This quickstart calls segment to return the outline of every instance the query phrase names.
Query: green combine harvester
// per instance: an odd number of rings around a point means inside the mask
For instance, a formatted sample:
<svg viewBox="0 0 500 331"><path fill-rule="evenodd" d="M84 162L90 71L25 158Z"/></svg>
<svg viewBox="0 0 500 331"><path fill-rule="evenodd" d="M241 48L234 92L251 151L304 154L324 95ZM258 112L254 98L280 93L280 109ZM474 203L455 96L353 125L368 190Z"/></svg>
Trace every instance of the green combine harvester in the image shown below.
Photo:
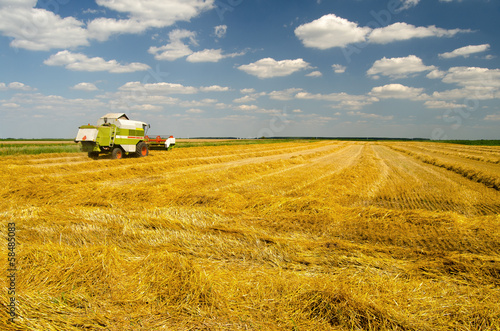
<svg viewBox="0 0 500 331"><path fill-rule="evenodd" d="M148 142L151 140L145 135L150 125L144 122L131 120L123 113L108 113L100 118L95 126L91 125L86 125L80 126L74 142L80 142L82 147L82 151L87 152L89 157L96 158L101 154L110 154L112 159L120 159L125 155L134 155L138 157L146 157L149 153L149 149ZM165 146L167 150L171 145L175 145L175 138L171 137L165 140Z"/></svg>

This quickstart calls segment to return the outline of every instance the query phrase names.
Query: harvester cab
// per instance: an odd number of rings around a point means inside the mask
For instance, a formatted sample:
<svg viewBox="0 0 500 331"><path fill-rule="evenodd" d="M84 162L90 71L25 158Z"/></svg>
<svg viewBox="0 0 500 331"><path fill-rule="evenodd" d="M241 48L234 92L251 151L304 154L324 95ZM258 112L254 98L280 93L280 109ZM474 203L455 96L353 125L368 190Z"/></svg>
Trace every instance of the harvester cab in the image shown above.
<svg viewBox="0 0 500 331"><path fill-rule="evenodd" d="M91 125L86 125L80 126L74 142L80 142L82 147L82 151L87 152L90 158L97 158L100 153L105 154L110 154L113 159L120 159L125 155L133 154L139 157L145 157L150 153L144 137L150 125L144 122L130 120L125 113L108 113L100 118L95 126Z"/></svg>

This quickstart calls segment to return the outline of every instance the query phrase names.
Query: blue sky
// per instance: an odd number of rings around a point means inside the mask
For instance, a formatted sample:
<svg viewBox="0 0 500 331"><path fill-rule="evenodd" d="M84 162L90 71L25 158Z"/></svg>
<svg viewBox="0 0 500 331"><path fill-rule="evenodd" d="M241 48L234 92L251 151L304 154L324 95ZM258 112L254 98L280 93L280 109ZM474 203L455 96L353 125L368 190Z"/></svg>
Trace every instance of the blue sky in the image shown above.
<svg viewBox="0 0 500 331"><path fill-rule="evenodd" d="M305 0L298 1L244 0L43 0L0 0L0 138L74 138L79 125L96 122L99 117L109 112L125 112L130 118L151 123L150 134L172 134L177 137L224 136L246 137L277 136L384 137L418 137L438 139L500 139L500 62L499 55L500 2L492 0Z"/></svg>

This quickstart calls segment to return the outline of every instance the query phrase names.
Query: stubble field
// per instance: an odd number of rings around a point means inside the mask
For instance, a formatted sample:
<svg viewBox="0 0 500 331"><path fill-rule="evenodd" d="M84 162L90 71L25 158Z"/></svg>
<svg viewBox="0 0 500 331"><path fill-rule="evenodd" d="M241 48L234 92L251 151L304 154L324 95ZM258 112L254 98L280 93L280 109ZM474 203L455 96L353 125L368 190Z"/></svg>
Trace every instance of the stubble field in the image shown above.
<svg viewBox="0 0 500 331"><path fill-rule="evenodd" d="M472 146L415 142L344 142L322 141L248 145L197 147L150 152L147 158L104 159L92 160L79 153L6 156L0 158L0 215L5 239L8 222L16 222L17 256L16 300L18 316L14 325L7 322L7 268L2 268L0 330L30 330L500 330L500 147ZM7 261L6 240L0 258Z"/></svg>

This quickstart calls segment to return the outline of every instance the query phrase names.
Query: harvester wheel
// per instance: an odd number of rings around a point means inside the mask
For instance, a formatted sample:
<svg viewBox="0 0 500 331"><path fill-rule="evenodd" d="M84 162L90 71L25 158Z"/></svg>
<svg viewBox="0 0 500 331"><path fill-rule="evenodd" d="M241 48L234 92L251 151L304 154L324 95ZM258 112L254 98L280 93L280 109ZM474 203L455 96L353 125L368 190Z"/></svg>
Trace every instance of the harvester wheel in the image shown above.
<svg viewBox="0 0 500 331"><path fill-rule="evenodd" d="M115 147L112 151L111 158L114 159L122 159L123 157L123 152L121 148L117 147Z"/></svg>
<svg viewBox="0 0 500 331"><path fill-rule="evenodd" d="M148 145L144 142L139 142L136 147L136 156L140 157L144 157L148 155L149 154Z"/></svg>
<svg viewBox="0 0 500 331"><path fill-rule="evenodd" d="M92 152L88 152L88 157L93 159L97 159L99 155L99 152L91 151Z"/></svg>

